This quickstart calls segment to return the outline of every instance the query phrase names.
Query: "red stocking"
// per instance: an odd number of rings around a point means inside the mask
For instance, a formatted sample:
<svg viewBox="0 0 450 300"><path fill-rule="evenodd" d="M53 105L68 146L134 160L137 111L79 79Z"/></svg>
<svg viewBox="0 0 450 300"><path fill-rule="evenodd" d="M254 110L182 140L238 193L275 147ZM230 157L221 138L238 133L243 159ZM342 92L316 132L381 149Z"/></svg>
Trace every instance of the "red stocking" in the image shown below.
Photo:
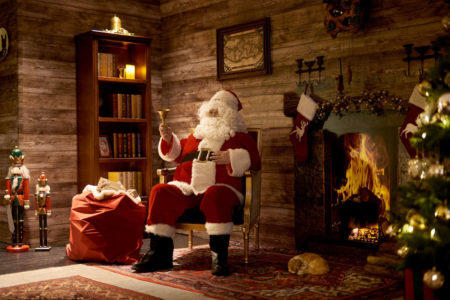
<svg viewBox="0 0 450 300"><path fill-rule="evenodd" d="M297 108L297 113L292 130L289 136L292 144L293 144L297 161L298 162L305 162L308 157L308 151L307 130L309 126L310 122L314 117L317 107L316 102L310 97L305 94L302 94L299 101Z"/></svg>
<svg viewBox="0 0 450 300"><path fill-rule="evenodd" d="M424 97L419 93L419 87L420 86L416 85L410 97L409 102L409 107L408 112L404 121L400 129L400 138L411 158L416 156L416 150L412 147L410 143L410 139L417 130L417 125L416 120L418 116L424 109L426 105L426 101Z"/></svg>

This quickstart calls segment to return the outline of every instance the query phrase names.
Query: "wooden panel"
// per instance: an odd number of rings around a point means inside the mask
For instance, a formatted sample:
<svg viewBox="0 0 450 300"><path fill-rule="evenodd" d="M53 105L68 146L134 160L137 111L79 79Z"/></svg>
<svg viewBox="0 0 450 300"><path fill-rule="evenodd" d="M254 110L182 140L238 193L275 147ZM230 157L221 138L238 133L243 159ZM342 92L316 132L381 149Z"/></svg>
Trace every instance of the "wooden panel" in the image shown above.
<svg viewBox="0 0 450 300"><path fill-rule="evenodd" d="M343 59L344 75L350 62L354 78L351 85L345 84L345 91L350 94L358 94L364 89L388 89L391 94L407 99L417 81L419 65L417 61L411 64L412 76L406 76L407 64L402 60L404 56L403 44L412 43L425 46L444 33L439 20L448 12L445 1L393 1L381 0L371 1L370 16L365 28L356 33L339 33L336 39L327 34L323 24L324 14L324 5L322 0L306 1L284 0L268 1L210 0L204 1L182 0L165 0L161 2L162 25L162 72L163 84L162 97L171 109L167 122L179 136L187 134L186 128L197 125L196 111L201 102L207 100L220 88L235 90L243 105L243 114L248 126L263 128L262 187L262 224L261 238L263 242L274 245L285 238L293 243L294 230L281 221L272 219L270 211L276 216L280 208L293 210L294 196L294 156L292 146L288 138L293 122L291 116L286 116L283 101L284 94L290 92L297 93L298 76L296 59L311 60L320 55L325 55L325 70L321 75L321 83L315 87L315 92L324 99L334 99L336 92L336 77L339 73L339 58ZM257 19L264 17L271 17L272 75L248 77L220 82L216 80L215 34L216 29ZM295 117L297 102L293 103L291 115ZM425 67L432 65L433 61L425 61ZM310 79L317 79L317 74L313 73ZM303 74L302 80L308 79L308 74ZM280 229L275 231L272 222Z"/></svg>
<svg viewBox="0 0 450 300"><path fill-rule="evenodd" d="M3 22L9 22L11 56L1 62L0 77L0 133L0 174L6 173L9 162L8 155L16 143L25 153L25 165L31 170L30 194L34 194L34 186L41 170L47 173L52 192L52 205L55 209L55 215L50 218L49 244L55 241L67 242L69 233L68 216L73 196L79 192L77 186L77 151L75 41L73 36L94 29L105 29L110 27L110 19L115 13L126 12L126 15L117 14L122 20L122 26L134 34L152 37L152 100L158 105L161 95L161 59L154 55L161 55L159 1L146 1L134 0L125 2L117 0L104 0L88 1L27 0L23 1L1 1L0 6L0 27L4 26ZM26 239L31 239L32 244L36 244L38 235L35 216L26 219L27 226ZM0 222L0 241L10 242L9 234L4 232L5 228ZM4 185L3 179L0 186Z"/></svg>

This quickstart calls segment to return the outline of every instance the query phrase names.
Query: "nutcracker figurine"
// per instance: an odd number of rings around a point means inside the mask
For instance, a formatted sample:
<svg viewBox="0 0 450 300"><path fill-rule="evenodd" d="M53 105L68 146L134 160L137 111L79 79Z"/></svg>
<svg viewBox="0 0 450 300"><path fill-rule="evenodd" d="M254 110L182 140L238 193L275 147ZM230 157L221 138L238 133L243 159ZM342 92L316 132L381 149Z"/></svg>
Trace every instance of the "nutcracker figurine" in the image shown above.
<svg viewBox="0 0 450 300"><path fill-rule="evenodd" d="M35 215L39 216L40 246L34 249L37 251L48 251L52 248L47 245L47 216L51 216L50 195L50 188L47 184L47 178L44 172L41 172L38 182L36 186L35 201Z"/></svg>
<svg viewBox="0 0 450 300"><path fill-rule="evenodd" d="M29 245L23 245L24 233L24 210L30 208L29 193L29 171L23 164L24 156L21 150L16 146L12 151L10 157L11 163L6 180L6 188L4 198L7 206L8 225L9 229L12 234L12 244L5 249L9 252L21 252L29 250Z"/></svg>

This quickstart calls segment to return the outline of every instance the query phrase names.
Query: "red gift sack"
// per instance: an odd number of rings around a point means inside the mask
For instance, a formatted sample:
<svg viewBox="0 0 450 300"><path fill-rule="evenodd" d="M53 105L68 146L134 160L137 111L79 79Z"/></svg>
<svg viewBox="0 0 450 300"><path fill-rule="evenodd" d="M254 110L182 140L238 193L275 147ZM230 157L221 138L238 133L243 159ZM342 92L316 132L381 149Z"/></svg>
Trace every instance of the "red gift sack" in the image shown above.
<svg viewBox="0 0 450 300"><path fill-rule="evenodd" d="M132 199L125 194L120 194L107 197L100 201L94 198L92 192L84 192L75 196L72 201L72 206L70 216L70 242L66 247L66 253L69 258L75 261L99 261L111 263L131 264L135 262L139 259L139 253L142 245L143 231L146 215L146 207L141 203L136 204Z"/></svg>

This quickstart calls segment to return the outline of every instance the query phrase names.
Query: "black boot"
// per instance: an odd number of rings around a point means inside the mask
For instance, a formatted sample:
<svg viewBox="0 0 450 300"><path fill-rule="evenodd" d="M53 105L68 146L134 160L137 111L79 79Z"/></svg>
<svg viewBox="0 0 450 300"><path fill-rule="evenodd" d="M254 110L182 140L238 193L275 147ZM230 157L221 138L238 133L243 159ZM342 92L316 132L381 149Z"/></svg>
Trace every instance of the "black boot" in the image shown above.
<svg viewBox="0 0 450 300"><path fill-rule="evenodd" d="M161 236L150 233L150 248L144 256L136 263L132 264L132 269L138 272L151 272L166 269L173 268L173 253L174 247L172 238L168 237Z"/></svg>
<svg viewBox="0 0 450 300"><path fill-rule="evenodd" d="M212 259L211 274L219 276L226 276L230 275L229 267L227 263L228 255L228 250L230 235L210 235L210 246Z"/></svg>

